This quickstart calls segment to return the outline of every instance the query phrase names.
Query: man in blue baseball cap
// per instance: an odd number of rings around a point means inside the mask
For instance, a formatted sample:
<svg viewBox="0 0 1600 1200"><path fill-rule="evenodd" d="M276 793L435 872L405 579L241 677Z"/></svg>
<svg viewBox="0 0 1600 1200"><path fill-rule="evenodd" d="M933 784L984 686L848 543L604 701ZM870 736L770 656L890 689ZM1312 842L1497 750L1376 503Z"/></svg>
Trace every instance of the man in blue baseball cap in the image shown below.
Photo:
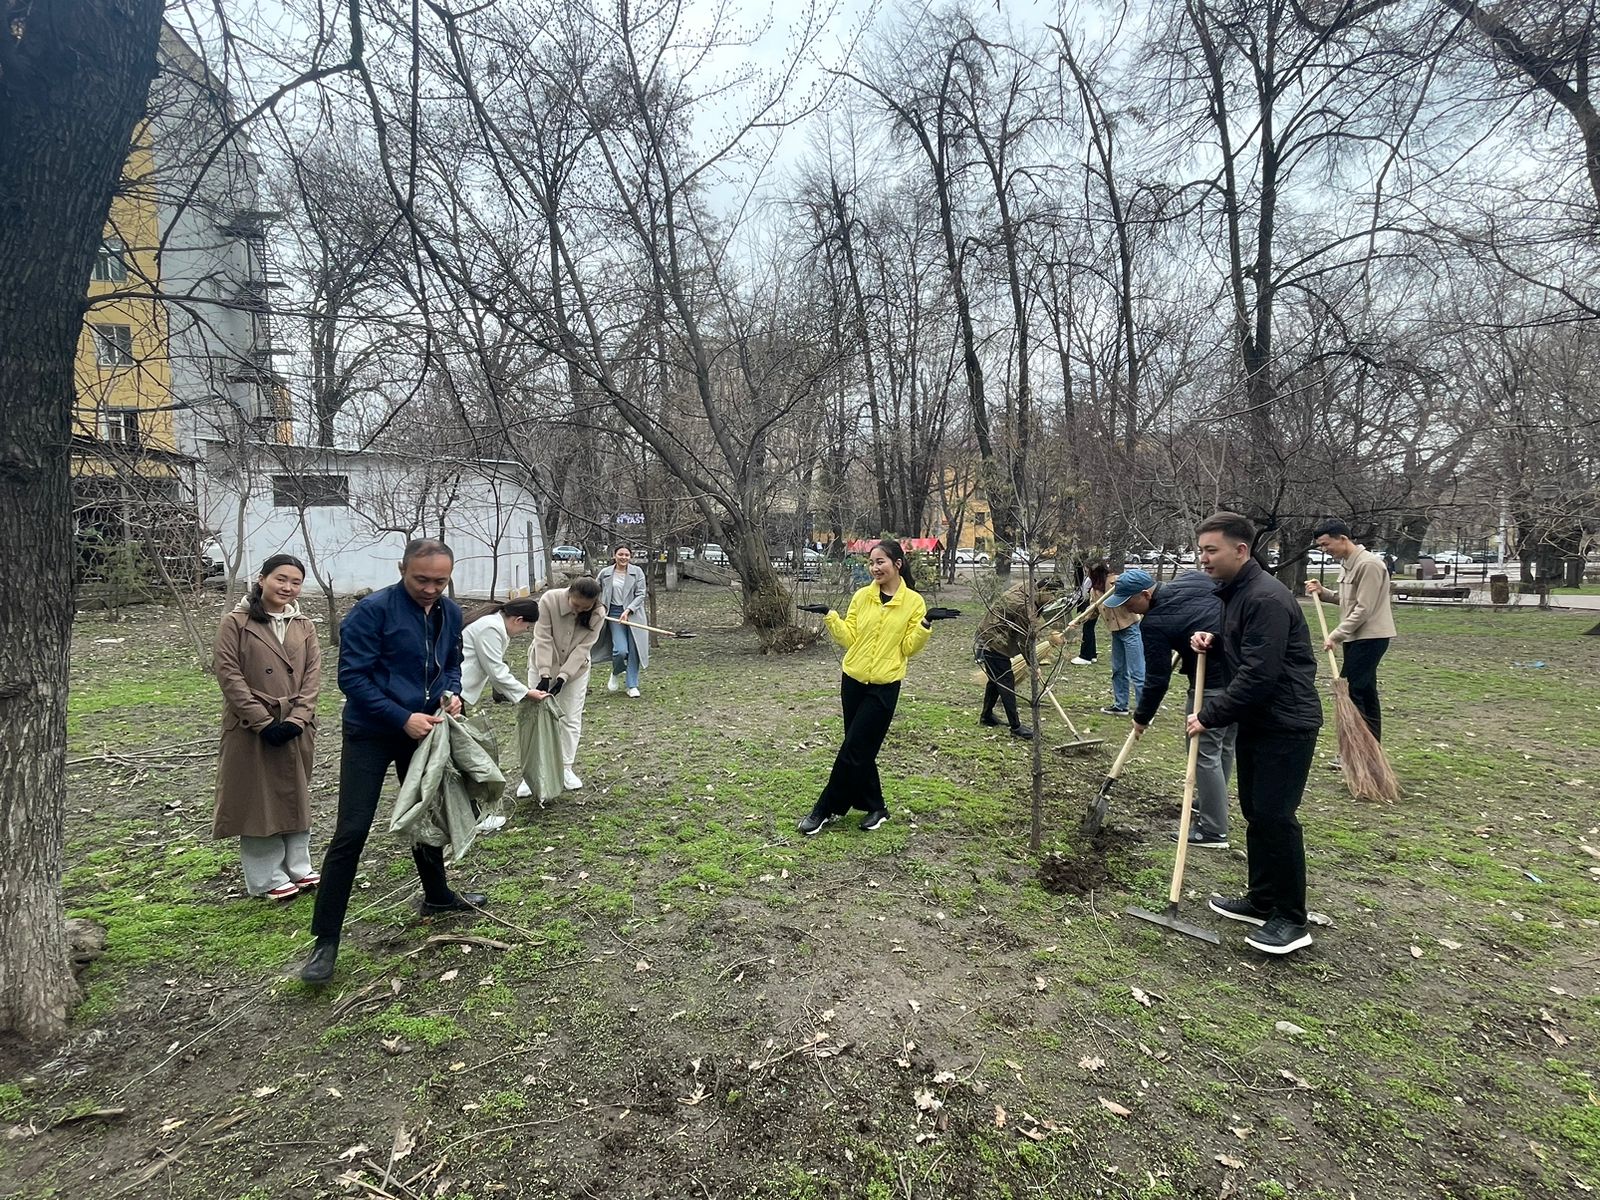
<svg viewBox="0 0 1600 1200"><path fill-rule="evenodd" d="M1101 708L1102 712L1109 715L1125 716L1130 714L1130 698L1135 700L1144 687L1145 673L1145 660L1138 613L1125 607L1130 597L1154 586L1155 580L1141 568L1130 568L1108 580L1111 586L1102 605L1102 615L1112 640L1112 677L1113 705Z"/></svg>
<svg viewBox="0 0 1600 1200"><path fill-rule="evenodd" d="M1217 633L1221 627L1222 604L1213 580L1202 571L1189 570L1159 584L1142 571L1124 573L1124 580L1136 574L1143 578L1129 583L1130 592L1120 604L1143 617L1139 627L1145 656L1146 678L1133 713L1133 722L1141 732L1150 725L1169 688L1174 665L1189 682L1189 708L1193 708L1193 683L1197 656L1190 643L1195 632ZM1191 847L1227 849L1229 828L1228 786L1235 754L1237 727L1231 724L1207 730L1199 738L1195 809L1188 840ZM1214 655L1209 663L1205 689L1208 695L1223 692L1228 682L1221 656Z"/></svg>

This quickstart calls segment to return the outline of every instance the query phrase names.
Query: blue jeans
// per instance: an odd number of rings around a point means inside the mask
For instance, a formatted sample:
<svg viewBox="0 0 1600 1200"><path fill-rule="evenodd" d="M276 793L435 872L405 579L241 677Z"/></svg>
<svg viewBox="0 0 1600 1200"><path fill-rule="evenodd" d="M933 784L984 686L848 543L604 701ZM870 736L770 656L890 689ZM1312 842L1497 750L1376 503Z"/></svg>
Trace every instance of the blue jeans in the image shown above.
<svg viewBox="0 0 1600 1200"><path fill-rule="evenodd" d="M1145 676L1145 663L1141 630L1137 624L1129 628L1112 632L1112 687L1115 706L1124 709L1130 708L1130 680L1134 699L1143 690Z"/></svg>
<svg viewBox="0 0 1600 1200"><path fill-rule="evenodd" d="M626 687L631 688L639 687L640 665L638 651L631 632L627 627L616 622L609 622L612 652L612 675L626 673ZM619 605L609 605L608 612L611 617L621 617L624 609Z"/></svg>

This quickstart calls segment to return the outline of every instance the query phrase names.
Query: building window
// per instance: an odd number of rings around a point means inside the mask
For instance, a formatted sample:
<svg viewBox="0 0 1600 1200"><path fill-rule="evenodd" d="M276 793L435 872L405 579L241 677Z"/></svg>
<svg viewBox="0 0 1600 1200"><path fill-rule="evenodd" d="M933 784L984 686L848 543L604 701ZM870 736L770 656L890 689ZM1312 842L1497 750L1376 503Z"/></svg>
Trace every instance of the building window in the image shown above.
<svg viewBox="0 0 1600 1200"><path fill-rule="evenodd" d="M133 408L113 408L105 411L103 426L103 438L107 443L130 447L137 447L141 445L140 410Z"/></svg>
<svg viewBox="0 0 1600 1200"><path fill-rule="evenodd" d="M974 526L978 528L984 527L987 523L988 519L988 511L974 510Z"/></svg>
<svg viewBox="0 0 1600 1200"><path fill-rule="evenodd" d="M123 324L95 324L93 328L98 366L104 367L123 367L133 365L132 326Z"/></svg>
<svg viewBox="0 0 1600 1200"><path fill-rule="evenodd" d="M272 479L274 506L282 508L349 507L349 480L347 475L274 475Z"/></svg>
<svg viewBox="0 0 1600 1200"><path fill-rule="evenodd" d="M112 237L105 240L102 244L96 258L93 273L94 281L115 282L125 281L127 277L127 270L125 258L125 245L121 239Z"/></svg>

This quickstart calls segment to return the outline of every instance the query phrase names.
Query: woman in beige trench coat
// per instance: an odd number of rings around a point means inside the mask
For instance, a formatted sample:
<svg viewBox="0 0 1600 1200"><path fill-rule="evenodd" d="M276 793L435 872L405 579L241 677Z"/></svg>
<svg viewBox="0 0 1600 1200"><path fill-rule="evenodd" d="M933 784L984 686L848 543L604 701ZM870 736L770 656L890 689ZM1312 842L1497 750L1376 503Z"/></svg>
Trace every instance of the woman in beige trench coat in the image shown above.
<svg viewBox="0 0 1600 1200"><path fill-rule="evenodd" d="M313 761L316 705L320 688L320 649L315 625L300 613L297 602L306 571L298 559L284 553L268 558L247 597L221 621L215 643L214 668L224 699L215 799L213 838L239 838L247 892L252 895L286 901L320 882L309 856L310 799L309 784Z"/></svg>

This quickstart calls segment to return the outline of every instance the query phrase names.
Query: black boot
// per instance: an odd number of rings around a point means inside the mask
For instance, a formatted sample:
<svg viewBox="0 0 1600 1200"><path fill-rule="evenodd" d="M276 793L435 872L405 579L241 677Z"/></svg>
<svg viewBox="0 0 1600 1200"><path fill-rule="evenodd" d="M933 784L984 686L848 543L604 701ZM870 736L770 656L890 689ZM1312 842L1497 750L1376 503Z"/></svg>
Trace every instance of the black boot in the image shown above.
<svg viewBox="0 0 1600 1200"><path fill-rule="evenodd" d="M986 711L981 714L980 719L980 724L984 726L994 727L1002 724L991 711Z"/></svg>
<svg viewBox="0 0 1600 1200"><path fill-rule="evenodd" d="M333 975L336 963L339 943L337 938L322 937L317 940L312 954L300 972L300 977L305 983L316 984L326 983Z"/></svg>

